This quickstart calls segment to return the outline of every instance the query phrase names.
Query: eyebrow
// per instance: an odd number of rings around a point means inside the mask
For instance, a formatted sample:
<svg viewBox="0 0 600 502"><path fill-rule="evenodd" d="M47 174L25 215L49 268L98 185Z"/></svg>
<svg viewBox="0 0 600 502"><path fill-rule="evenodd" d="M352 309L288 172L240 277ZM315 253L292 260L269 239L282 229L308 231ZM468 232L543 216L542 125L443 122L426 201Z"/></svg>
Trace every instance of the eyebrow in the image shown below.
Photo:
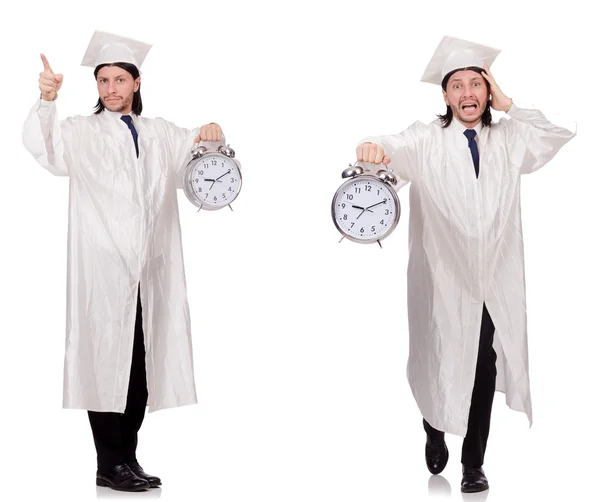
<svg viewBox="0 0 600 502"><path fill-rule="evenodd" d="M125 76L125 74L119 74L112 78L120 78ZM110 77L101 76L98 76L98 79L106 79Z"/></svg>
<svg viewBox="0 0 600 502"><path fill-rule="evenodd" d="M458 77L454 77L450 79L449 83L457 82L461 82L462 80L462 79ZM478 76L471 77L470 80L471 82L475 80L482 79L484 78L480 75L476 75Z"/></svg>

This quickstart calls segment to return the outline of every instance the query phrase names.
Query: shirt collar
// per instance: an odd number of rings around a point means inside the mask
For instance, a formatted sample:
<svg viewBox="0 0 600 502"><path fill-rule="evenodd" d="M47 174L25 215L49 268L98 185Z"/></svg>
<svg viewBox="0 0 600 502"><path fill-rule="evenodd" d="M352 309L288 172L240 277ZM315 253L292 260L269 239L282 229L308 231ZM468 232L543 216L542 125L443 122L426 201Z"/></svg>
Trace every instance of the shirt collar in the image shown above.
<svg viewBox="0 0 600 502"><path fill-rule="evenodd" d="M453 118L451 124L454 129L457 133L464 134L464 131L469 128L460 123L459 121ZM469 129L474 129L476 132L477 136L480 136L481 130L482 132L483 126L481 119L478 124L474 127L473 127Z"/></svg>
<svg viewBox="0 0 600 502"><path fill-rule="evenodd" d="M101 112L101 113L108 117L109 117L115 120L120 120L123 115L128 115L132 117L134 122L137 116L135 115L131 112L127 114L123 114L122 112L115 112L111 111L106 108Z"/></svg>

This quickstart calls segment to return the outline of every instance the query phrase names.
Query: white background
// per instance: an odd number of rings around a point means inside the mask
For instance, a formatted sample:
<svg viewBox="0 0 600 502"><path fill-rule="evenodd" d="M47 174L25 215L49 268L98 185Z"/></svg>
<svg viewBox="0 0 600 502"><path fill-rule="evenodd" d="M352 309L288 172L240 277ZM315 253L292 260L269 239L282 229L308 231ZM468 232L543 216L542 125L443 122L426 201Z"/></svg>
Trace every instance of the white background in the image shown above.
<svg viewBox="0 0 600 502"><path fill-rule="evenodd" d="M198 214L180 191L181 222L192 319L198 405L147 415L141 432L138 455L145 470L163 477L164 489L125 498L218 501L418 501L433 496L460 500L460 438L449 435L450 461L442 476L430 479L423 456L425 433L405 377L408 343L406 303L408 188L400 191L403 213L400 224L382 248L341 242L329 215L331 199L362 136L399 132L416 120L428 122L445 109L439 88L418 80L444 33L503 49L491 69L504 92L520 106L564 113L578 122L578 134L545 169L523 179L522 192L534 424L531 430L524 415L507 409L503 395L497 393L485 466L491 492L465 500L597 500L598 434L598 231L599 171L598 38L597 18L585 1L553 2L500 1L496 2L230 2L43 2L22 1L3 7L0 23L2 122L1 205L0 500L91 500L125 495L94 487L95 451L85 411L61 410L64 337L68 179L54 177L37 165L21 145L21 125L38 95L39 52L45 52L55 72L65 74L58 102L60 116L91 113L97 97L91 69L78 66L95 28L154 43L142 70L144 116L161 116L187 128L214 121L221 124L243 167L244 185L233 211ZM209 295L200 288L206 281L216 284L217 293Z"/></svg>

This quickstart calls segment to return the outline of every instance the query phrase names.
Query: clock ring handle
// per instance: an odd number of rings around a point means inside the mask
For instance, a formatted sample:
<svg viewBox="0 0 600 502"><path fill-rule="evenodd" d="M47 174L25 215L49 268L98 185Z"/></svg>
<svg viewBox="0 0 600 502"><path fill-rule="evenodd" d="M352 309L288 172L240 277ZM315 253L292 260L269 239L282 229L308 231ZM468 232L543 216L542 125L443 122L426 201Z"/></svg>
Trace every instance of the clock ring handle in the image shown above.
<svg viewBox="0 0 600 502"><path fill-rule="evenodd" d="M235 154L232 149L227 145L224 133L220 141L202 141L202 140L195 144L191 151L192 155L196 157L202 156L208 152L216 152L223 153L228 156L234 156ZM227 150L233 152L233 155L228 155ZM223 148L226 151L222 151Z"/></svg>
<svg viewBox="0 0 600 502"><path fill-rule="evenodd" d="M397 185L397 179L393 171L387 167L385 169L381 169L377 171L376 176L382 181L391 185ZM342 178L353 178L360 175L364 174L365 170L361 165L358 165L360 161L357 160L354 165L349 164L349 168L345 169L342 173Z"/></svg>
<svg viewBox="0 0 600 502"><path fill-rule="evenodd" d="M361 165L367 163L367 162L357 160L354 164L349 164L349 168L345 169L342 173L342 178L351 178L365 173L365 168ZM381 178L383 181L387 181L393 184L396 184L396 177L391 169L385 164L385 169L381 169L377 171L377 176ZM387 175L383 177L381 175L383 173Z"/></svg>

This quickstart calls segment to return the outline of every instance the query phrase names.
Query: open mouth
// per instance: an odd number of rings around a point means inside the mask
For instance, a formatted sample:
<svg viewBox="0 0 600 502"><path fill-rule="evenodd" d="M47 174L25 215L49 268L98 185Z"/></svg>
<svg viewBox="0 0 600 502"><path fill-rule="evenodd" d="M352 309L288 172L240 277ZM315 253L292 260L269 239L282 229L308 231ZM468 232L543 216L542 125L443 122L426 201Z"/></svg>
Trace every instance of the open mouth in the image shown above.
<svg viewBox="0 0 600 502"><path fill-rule="evenodd" d="M473 111L477 109L477 104L473 103L466 103L468 104L463 104L461 107L462 110L467 111Z"/></svg>

